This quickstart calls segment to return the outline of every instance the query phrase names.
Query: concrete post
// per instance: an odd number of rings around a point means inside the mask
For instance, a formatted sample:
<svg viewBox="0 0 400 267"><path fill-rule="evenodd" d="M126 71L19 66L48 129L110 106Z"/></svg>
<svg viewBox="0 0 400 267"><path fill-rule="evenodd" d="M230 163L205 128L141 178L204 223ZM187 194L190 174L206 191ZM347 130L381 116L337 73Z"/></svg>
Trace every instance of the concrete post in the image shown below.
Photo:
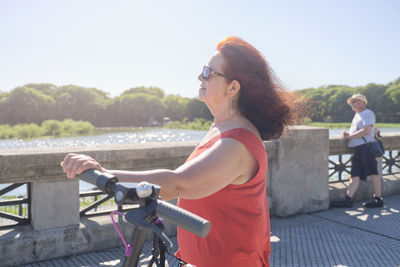
<svg viewBox="0 0 400 267"><path fill-rule="evenodd" d="M32 226L34 230L38 230L76 225L79 225L80 221L79 212L79 183L77 179L72 180L64 179L65 180L49 181L36 181L32 182L31 202L32 208Z"/></svg>
<svg viewBox="0 0 400 267"><path fill-rule="evenodd" d="M329 154L329 130L325 128L301 126L297 126L280 139L276 169L271 181L273 206L275 215L280 216L287 216L302 213L312 212L329 208L328 172L329 170L328 160Z"/></svg>

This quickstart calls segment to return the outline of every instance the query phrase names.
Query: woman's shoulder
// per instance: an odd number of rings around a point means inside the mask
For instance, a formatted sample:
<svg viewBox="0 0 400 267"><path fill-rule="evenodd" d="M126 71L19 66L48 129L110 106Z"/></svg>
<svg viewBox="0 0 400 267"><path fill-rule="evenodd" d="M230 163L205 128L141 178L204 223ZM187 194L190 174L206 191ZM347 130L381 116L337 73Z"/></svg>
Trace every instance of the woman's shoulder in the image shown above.
<svg viewBox="0 0 400 267"><path fill-rule="evenodd" d="M212 125L205 137L199 142L198 147L209 147L215 144L219 140L226 138L230 138L237 139L241 137L248 137L254 140L258 139L261 143L262 140L258 131L256 127L249 121L241 119L237 119L227 123L216 125Z"/></svg>
<svg viewBox="0 0 400 267"><path fill-rule="evenodd" d="M224 126L219 129L221 135L227 135L228 133L237 132L245 134L252 134L256 137L261 141L261 137L260 134L255 126L248 120L244 118L243 118L236 120L231 123Z"/></svg>

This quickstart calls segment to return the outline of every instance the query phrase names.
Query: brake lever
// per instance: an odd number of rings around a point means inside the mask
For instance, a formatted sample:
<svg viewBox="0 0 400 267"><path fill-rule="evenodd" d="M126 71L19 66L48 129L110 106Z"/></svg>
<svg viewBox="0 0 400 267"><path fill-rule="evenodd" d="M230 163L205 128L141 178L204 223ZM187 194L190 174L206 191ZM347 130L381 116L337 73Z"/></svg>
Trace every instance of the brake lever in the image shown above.
<svg viewBox="0 0 400 267"><path fill-rule="evenodd" d="M157 205L157 201L153 200L147 205L137 208L126 213L125 216L126 220L133 224L137 227L144 229L149 229L155 232L159 236L161 240L165 242L168 252L171 252L173 247L173 243L157 225L150 223L149 220L154 216Z"/></svg>

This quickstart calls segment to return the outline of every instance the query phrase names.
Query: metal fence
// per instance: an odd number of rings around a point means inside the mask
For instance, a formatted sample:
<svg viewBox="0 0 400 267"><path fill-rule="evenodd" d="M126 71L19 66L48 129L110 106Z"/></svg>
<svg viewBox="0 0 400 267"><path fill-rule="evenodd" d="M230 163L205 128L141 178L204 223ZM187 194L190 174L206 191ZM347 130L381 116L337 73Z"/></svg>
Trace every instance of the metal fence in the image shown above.
<svg viewBox="0 0 400 267"><path fill-rule="evenodd" d="M112 195L108 195L99 190L92 190L94 191L82 192L80 194L80 216L88 216L99 215L104 214L116 209L121 210L122 208L121 206L117 206L113 200Z"/></svg>
<svg viewBox="0 0 400 267"><path fill-rule="evenodd" d="M30 196L31 188L31 183L15 183L11 184L0 190L0 228L3 228L11 226L31 224L31 200ZM12 196L4 196L8 193L22 186L26 186L26 192L24 195Z"/></svg>
<svg viewBox="0 0 400 267"><path fill-rule="evenodd" d="M350 179L351 163L352 154L339 154L337 155L330 155L329 160L329 182L333 183L346 181ZM400 154L399 150L390 150L385 152L384 156L382 158L382 174L383 176L387 175L400 174Z"/></svg>
<svg viewBox="0 0 400 267"><path fill-rule="evenodd" d="M112 211L116 210L121 211L126 211L137 207L137 205L117 205L111 195L108 195L99 190L91 190L93 191L81 192L80 195L80 216L94 216L108 214Z"/></svg>
<svg viewBox="0 0 400 267"><path fill-rule="evenodd" d="M15 183L13 184L7 184L5 188L0 189L0 228L18 225L31 224L31 183ZM94 216L108 213L113 210L128 210L134 208L134 206L117 206L112 197L105 194L98 190L86 192L80 192L80 216ZM335 146L334 142L329 157L329 182L332 183L349 180L351 165L351 152L346 146ZM382 175L400 174L400 151L397 140L395 140L395 145L392 144L393 149L388 149L382 159ZM9 193L15 189L22 187L26 185L26 193L16 196ZM333 149L338 147L340 149Z"/></svg>

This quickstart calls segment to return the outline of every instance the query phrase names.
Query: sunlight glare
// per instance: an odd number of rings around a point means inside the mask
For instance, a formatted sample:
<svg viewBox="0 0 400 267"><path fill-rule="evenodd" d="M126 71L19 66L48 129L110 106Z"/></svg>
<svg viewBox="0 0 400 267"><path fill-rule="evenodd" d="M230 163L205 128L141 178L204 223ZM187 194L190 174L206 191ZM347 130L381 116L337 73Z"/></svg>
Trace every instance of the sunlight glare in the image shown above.
<svg viewBox="0 0 400 267"><path fill-rule="evenodd" d="M280 238L274 235L273 234L270 238L270 242L279 242L280 240Z"/></svg>
<svg viewBox="0 0 400 267"><path fill-rule="evenodd" d="M369 215L367 214L363 215L357 216L358 219L362 221L366 221L367 220Z"/></svg>

